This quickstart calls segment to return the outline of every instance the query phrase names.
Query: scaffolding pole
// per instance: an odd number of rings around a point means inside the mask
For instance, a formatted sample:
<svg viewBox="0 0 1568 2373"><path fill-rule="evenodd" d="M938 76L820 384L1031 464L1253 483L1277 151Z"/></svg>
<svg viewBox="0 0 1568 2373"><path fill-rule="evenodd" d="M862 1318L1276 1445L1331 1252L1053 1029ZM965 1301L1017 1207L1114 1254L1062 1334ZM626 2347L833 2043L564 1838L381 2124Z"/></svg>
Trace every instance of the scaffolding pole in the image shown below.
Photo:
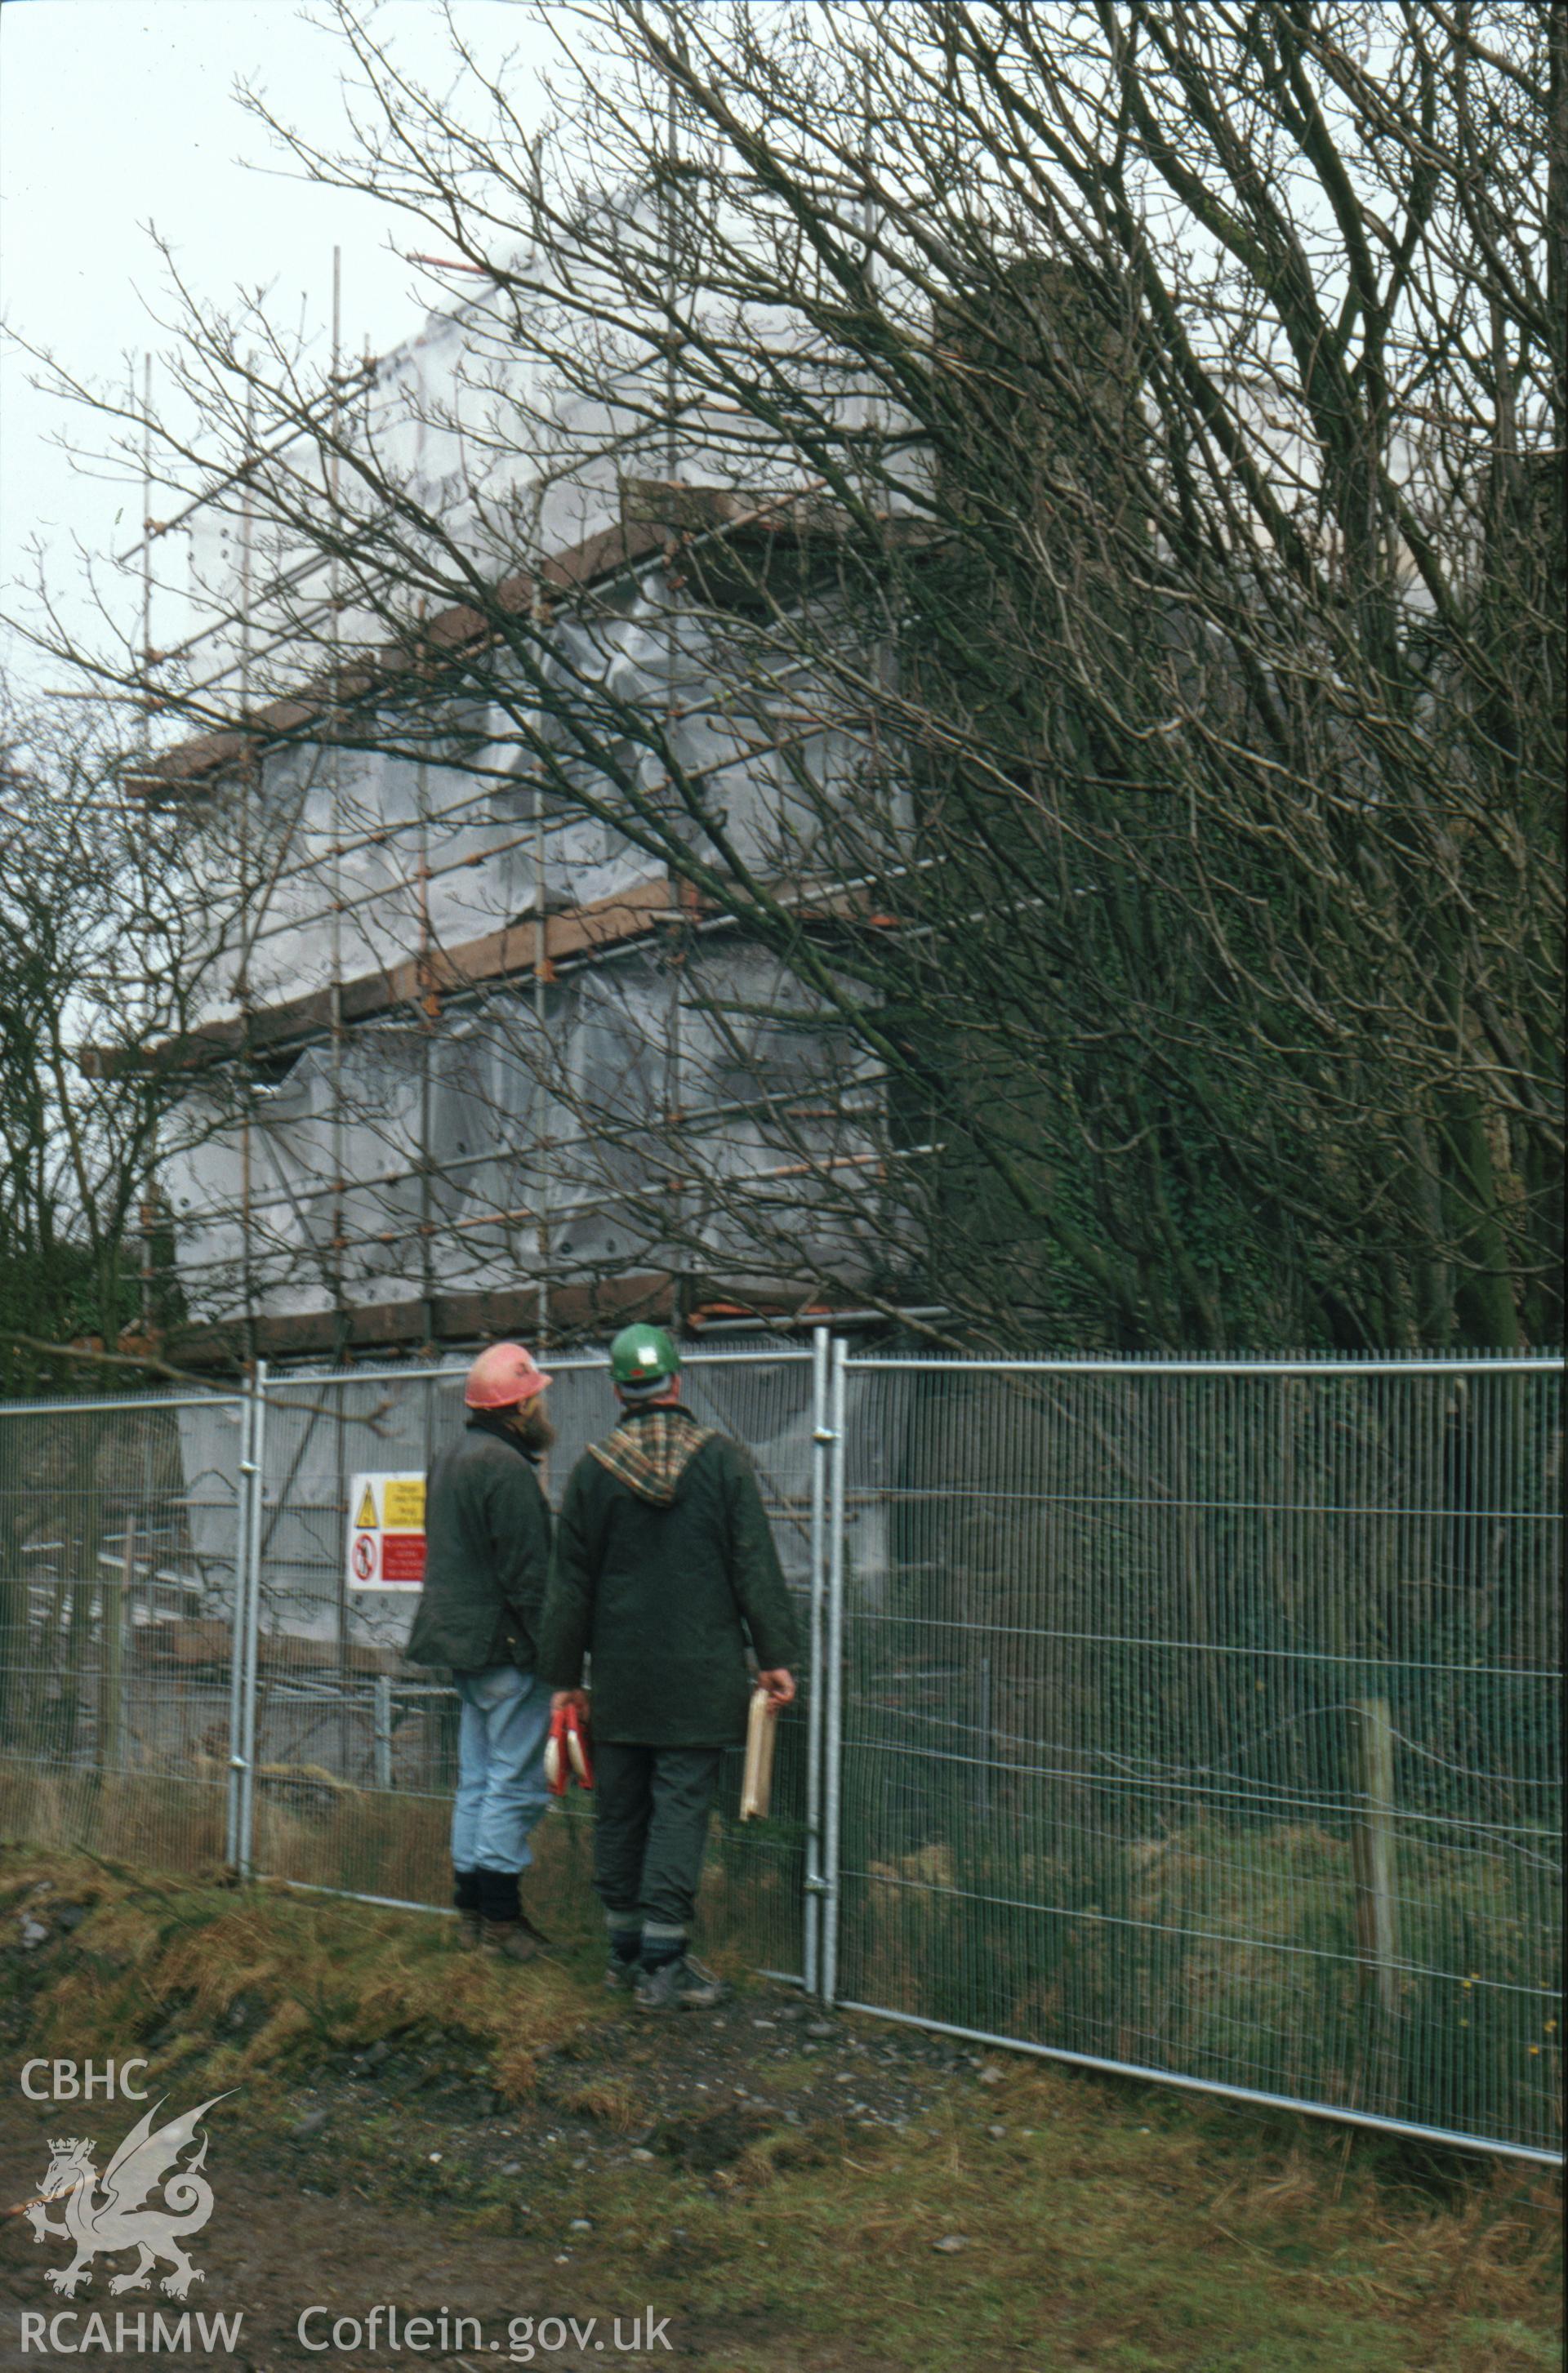
<svg viewBox="0 0 1568 2373"><path fill-rule="evenodd" d="M252 942L247 930L251 904L261 884L261 767L249 731L252 705L251 652L252 581L252 508L250 458L254 447L254 378L248 379L245 415L245 465L242 474L240 547L240 687L241 723L246 730L241 756L240 837L239 853L240 941L236 992L240 1010L240 1255L245 1360L253 1375L258 1354L258 1317L253 1242L254 1085L254 1007L252 974Z"/></svg>

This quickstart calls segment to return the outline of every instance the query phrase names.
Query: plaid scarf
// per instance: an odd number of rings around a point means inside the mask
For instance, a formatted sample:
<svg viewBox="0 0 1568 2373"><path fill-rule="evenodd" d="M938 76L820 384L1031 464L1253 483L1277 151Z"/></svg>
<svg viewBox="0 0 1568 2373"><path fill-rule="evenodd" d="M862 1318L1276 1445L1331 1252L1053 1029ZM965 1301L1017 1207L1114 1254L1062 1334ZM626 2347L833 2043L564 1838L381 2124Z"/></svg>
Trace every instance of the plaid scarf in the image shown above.
<svg viewBox="0 0 1568 2373"><path fill-rule="evenodd" d="M653 1506L673 1505L678 1482L687 1465L717 1430L700 1428L685 1410L675 1406L639 1412L628 1411L607 1439L590 1445L591 1455L613 1476Z"/></svg>

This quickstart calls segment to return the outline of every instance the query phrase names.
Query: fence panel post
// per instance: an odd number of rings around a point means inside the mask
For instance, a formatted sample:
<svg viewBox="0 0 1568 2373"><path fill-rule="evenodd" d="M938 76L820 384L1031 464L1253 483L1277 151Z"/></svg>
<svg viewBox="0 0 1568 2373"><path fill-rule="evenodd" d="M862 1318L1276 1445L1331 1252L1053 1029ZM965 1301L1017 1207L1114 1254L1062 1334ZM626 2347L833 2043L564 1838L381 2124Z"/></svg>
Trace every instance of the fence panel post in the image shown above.
<svg viewBox="0 0 1568 2373"><path fill-rule="evenodd" d="M829 1424L831 1433L828 1522L828 1596L825 1721L824 1794L823 1913L819 1993L825 2005L836 2001L839 1919L839 1885L842 1812L846 1420L848 1342L840 1337L833 1342Z"/></svg>
<svg viewBox="0 0 1568 2373"><path fill-rule="evenodd" d="M240 1402L240 1432L235 1484L236 1524L233 1598L230 1615L228 1772L226 1812L225 1861L229 1869L238 1872L240 1856L240 1778L243 1766L243 1643L251 1527L251 1504L253 1475L254 1394L248 1388Z"/></svg>
<svg viewBox="0 0 1568 2373"><path fill-rule="evenodd" d="M1380 2008L1392 2017L1398 2009L1394 1809L1394 1740L1390 1709L1387 1699L1362 1700L1354 1709L1362 1812L1354 1832L1353 1853L1358 1936L1363 1958L1363 1986L1375 1985Z"/></svg>
<svg viewBox="0 0 1568 2373"><path fill-rule="evenodd" d="M823 1857L824 1611L826 1576L827 1453L834 1438L828 1420L829 1330L819 1327L813 1330L812 1441L811 1460L809 1638L807 1714L806 1839L804 1889L804 1992L813 1995L820 1990L822 1908L825 1885Z"/></svg>
<svg viewBox="0 0 1568 2373"><path fill-rule="evenodd" d="M259 1360L255 1368L246 1586L242 1629L241 1725L237 1869L242 1881L253 1876L254 1841L254 1773L256 1747L259 1627L265 1463L267 1362Z"/></svg>

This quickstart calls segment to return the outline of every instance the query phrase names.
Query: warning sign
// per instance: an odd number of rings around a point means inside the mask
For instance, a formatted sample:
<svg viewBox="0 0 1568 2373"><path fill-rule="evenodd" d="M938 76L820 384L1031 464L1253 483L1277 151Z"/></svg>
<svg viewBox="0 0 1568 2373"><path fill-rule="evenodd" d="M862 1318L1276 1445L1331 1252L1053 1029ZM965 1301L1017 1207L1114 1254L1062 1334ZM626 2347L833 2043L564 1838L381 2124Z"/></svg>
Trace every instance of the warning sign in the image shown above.
<svg viewBox="0 0 1568 2373"><path fill-rule="evenodd" d="M426 1486L424 1476L411 1477L386 1477L381 1523L388 1531L424 1531Z"/></svg>
<svg viewBox="0 0 1568 2373"><path fill-rule="evenodd" d="M354 1476L348 1500L347 1584L354 1590L415 1590L423 1584L426 1555L425 1515L426 1482L422 1473L371 1473Z"/></svg>
<svg viewBox="0 0 1568 2373"><path fill-rule="evenodd" d="M382 1536L381 1580L384 1586L421 1585L424 1580L426 1544L424 1532L389 1532Z"/></svg>

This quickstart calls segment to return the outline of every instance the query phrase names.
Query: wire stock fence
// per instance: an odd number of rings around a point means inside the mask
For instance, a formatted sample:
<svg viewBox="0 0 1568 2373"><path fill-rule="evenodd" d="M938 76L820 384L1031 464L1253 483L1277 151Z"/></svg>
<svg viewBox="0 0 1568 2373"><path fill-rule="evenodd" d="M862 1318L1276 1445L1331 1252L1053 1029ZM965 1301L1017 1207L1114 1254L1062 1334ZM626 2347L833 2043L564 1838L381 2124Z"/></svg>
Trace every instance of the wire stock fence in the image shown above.
<svg viewBox="0 0 1568 2373"><path fill-rule="evenodd" d="M772 1818L741 1827L728 1772L703 1895L704 1935L832 2002L1059 2057L1544 2160L1561 2157L1558 1611L1562 1362L1556 1358L984 1362L860 1356L822 1331L809 1348L696 1354L685 1366L687 1405L750 1444L809 1645L802 1700L781 1729ZM386 1900L443 1905L457 1728L453 1692L402 1661L412 1598L355 1586L345 1555L356 1475L422 1470L462 1422L460 1368L261 1374L246 1392L0 1407L0 1814L6 1831L189 1869L219 1864ZM552 1488L611 1415L602 1357L554 1361ZM568 1922L587 1902L587 1797L575 1797L538 1832L540 1889Z"/></svg>

